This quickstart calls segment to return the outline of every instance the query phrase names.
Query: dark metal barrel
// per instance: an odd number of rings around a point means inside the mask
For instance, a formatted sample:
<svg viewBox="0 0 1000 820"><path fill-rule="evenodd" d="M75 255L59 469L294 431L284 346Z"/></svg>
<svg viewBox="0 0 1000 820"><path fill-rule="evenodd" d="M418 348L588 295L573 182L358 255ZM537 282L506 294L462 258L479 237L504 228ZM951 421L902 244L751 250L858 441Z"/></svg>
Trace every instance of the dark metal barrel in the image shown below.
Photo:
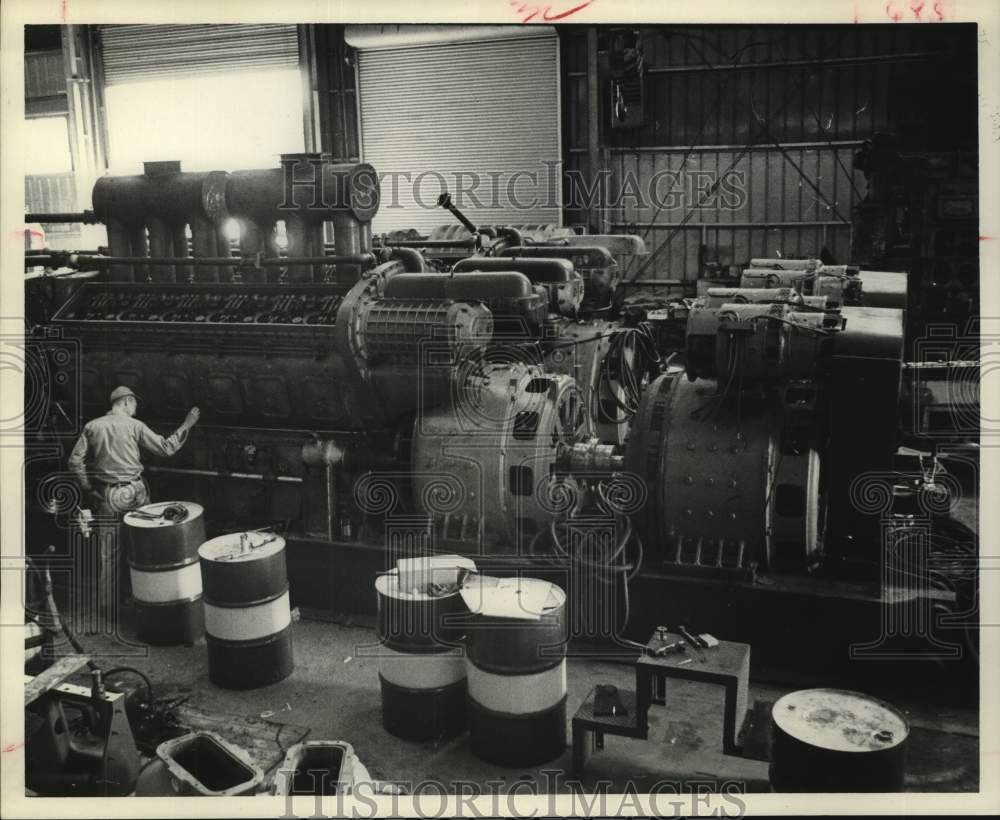
<svg viewBox="0 0 1000 820"><path fill-rule="evenodd" d="M197 548L205 541L203 508L197 503L172 501L149 504L124 515L128 559L133 597L136 609L138 638L148 643L160 645L192 643L203 635L204 619L202 601L202 582Z"/></svg>
<svg viewBox="0 0 1000 820"><path fill-rule="evenodd" d="M209 676L214 684L230 689L250 689L268 685L285 679L293 670L292 631L284 539L274 534L261 532L243 532L225 535L207 541L198 549L204 587L205 629L208 648Z"/></svg>
<svg viewBox="0 0 1000 820"><path fill-rule="evenodd" d="M563 590L548 582L532 578L504 579L498 582L501 588L515 587L510 593L523 609L524 618L493 615L488 601L495 593L487 591L497 579L483 579L486 589L480 599L474 588L467 587L463 594L466 604L473 613L466 631L466 671L468 680L469 724L471 747L477 756L489 762L508 767L526 767L538 765L559 756L566 747L566 596Z"/></svg>
<svg viewBox="0 0 1000 820"><path fill-rule="evenodd" d="M898 792L903 790L905 753L909 731L907 721L900 711L888 704L864 694L836 689L813 689L793 692L778 700L772 710L772 762L769 773L772 786L778 792Z"/></svg>
<svg viewBox="0 0 1000 820"><path fill-rule="evenodd" d="M378 598L378 635L382 645L379 649L379 676L382 700L383 727L394 736L409 740L438 740L460 734L466 727L466 674L461 643L464 633L464 623L459 622L467 611L458 589L439 597L415 591L399 590L399 574L391 572L377 577L375 586Z"/></svg>

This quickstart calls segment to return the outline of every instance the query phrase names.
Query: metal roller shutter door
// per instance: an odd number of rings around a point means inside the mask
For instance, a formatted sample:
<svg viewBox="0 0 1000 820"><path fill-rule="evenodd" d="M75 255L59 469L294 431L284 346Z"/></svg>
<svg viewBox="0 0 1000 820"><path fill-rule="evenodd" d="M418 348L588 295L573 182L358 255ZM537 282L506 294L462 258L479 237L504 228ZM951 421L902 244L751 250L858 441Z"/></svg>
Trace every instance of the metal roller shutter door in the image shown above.
<svg viewBox="0 0 1000 820"><path fill-rule="evenodd" d="M547 36L359 51L359 85L363 157L383 175L382 206L373 226L376 233L412 227L424 232L455 220L440 207L433 207L442 184L435 173L441 174L457 205L477 224L550 222L561 224L559 88L558 37ZM478 173L484 182L474 189L484 208L458 194L463 180L468 189L471 177L455 175ZM507 195L508 184L513 184L514 197L523 207L516 206ZM413 182L426 174L416 194Z"/></svg>
<svg viewBox="0 0 1000 820"><path fill-rule="evenodd" d="M99 27L105 77L107 85L141 80L166 79L177 76L220 72L296 68L299 62L296 25L235 25L108 25Z"/></svg>

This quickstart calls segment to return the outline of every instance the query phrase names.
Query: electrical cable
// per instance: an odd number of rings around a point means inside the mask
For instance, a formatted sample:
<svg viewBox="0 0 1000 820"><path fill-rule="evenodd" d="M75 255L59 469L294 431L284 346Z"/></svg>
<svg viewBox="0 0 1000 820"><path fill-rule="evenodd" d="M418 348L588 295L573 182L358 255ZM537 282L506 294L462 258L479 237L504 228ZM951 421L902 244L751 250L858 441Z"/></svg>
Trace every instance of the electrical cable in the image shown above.
<svg viewBox="0 0 1000 820"><path fill-rule="evenodd" d="M736 343L730 343L728 350L728 359L727 364L728 378L721 392L717 391L708 401L691 411L689 416L692 420L702 422L707 421L716 415L719 409L723 405L731 387L737 370L737 347Z"/></svg>
<svg viewBox="0 0 1000 820"><path fill-rule="evenodd" d="M739 373L737 388L736 421L737 438L742 440L742 407L743 385L745 370L744 361L746 357L746 341L744 337L739 337L738 342L739 346L738 359L736 366Z"/></svg>
<svg viewBox="0 0 1000 820"><path fill-rule="evenodd" d="M644 321L635 327L621 328L612 333L607 353L601 365L600 384L605 388L618 410L624 412L621 417L612 416L596 396L591 400L596 402L596 415L612 424L624 424L633 418L639 407L643 390L643 375L654 373L661 360L652 323ZM632 343L632 359L631 364L628 357L630 343ZM620 388L621 398L614 384Z"/></svg>
<svg viewBox="0 0 1000 820"><path fill-rule="evenodd" d="M279 750L279 757L274 763L265 770L264 775L268 775L279 765L283 762L287 754L287 749L281 741L281 736L282 730L289 724L282 723L264 718L265 722L278 727L274 738ZM307 727L294 742L292 746L296 745L304 741L312 731L312 727Z"/></svg>
<svg viewBox="0 0 1000 820"><path fill-rule="evenodd" d="M810 332L816 335L828 336L831 335L830 331L801 323L780 316L766 315L758 315L760 316L751 317L749 321L754 322L765 320L771 320L783 323L796 329L806 332Z"/></svg>
<svg viewBox="0 0 1000 820"><path fill-rule="evenodd" d="M625 575L623 575L623 618L622 631L624 631L630 621L631 613L631 607L629 583L629 578Z"/></svg>
<svg viewBox="0 0 1000 820"><path fill-rule="evenodd" d="M111 675L123 672L129 672L141 678L145 684L147 691L147 701L151 706L155 701L153 686L149 677L144 673L134 667L126 666L118 666L102 672L106 682Z"/></svg>
<svg viewBox="0 0 1000 820"><path fill-rule="evenodd" d="M58 622L61 631L75 651L81 655L88 655L86 650L74 634L68 625L65 618L60 617L59 611L54 599L51 580L47 573L42 572L35 561L30 557L26 557L26 565L36 573L42 576L44 582L46 605L52 618ZM100 669L99 665L91 659L87 661L87 666L92 670Z"/></svg>
<svg viewBox="0 0 1000 820"><path fill-rule="evenodd" d="M607 515L615 518L618 523L624 518L623 533L611 555L602 562L593 561L578 554L571 555L559 537L556 517L551 520L548 528L540 530L532 539L529 545L529 553L536 557L535 548L542 535L547 533L550 538L551 546L556 555L552 556L553 561L559 560L560 555L580 565L599 570L610 571L616 578L621 576L623 587L624 628L629 623L631 612L629 582L641 571L644 555L644 545L629 516L622 514L615 514L614 509L601 482L597 482L594 487L598 507ZM636 557L630 562L625 551L629 542L634 542L636 546ZM580 510L579 498L566 518L567 522ZM642 645L626 641L630 645L643 649ZM621 565L615 563L620 557Z"/></svg>

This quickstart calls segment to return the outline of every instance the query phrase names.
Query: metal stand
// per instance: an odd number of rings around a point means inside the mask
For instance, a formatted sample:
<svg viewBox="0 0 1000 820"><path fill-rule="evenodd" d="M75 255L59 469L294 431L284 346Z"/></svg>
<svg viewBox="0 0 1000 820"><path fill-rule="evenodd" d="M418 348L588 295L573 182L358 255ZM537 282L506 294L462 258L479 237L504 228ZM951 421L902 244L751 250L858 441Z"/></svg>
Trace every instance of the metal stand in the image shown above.
<svg viewBox="0 0 1000 820"><path fill-rule="evenodd" d="M677 678L724 686L723 754L741 755L739 736L747 711L750 656L750 645L720 640L719 646L708 649L690 649L683 654L670 650L661 655L652 654L660 647L684 640L681 636L671 633L664 638L654 636L647 644L647 650L635 660L636 691L619 690L618 695L628 714L607 716L594 714L596 687L592 690L573 718L573 775L581 775L592 752L603 750L605 734L615 735L644 740L648 738L648 712L651 705L666 705L666 678Z"/></svg>

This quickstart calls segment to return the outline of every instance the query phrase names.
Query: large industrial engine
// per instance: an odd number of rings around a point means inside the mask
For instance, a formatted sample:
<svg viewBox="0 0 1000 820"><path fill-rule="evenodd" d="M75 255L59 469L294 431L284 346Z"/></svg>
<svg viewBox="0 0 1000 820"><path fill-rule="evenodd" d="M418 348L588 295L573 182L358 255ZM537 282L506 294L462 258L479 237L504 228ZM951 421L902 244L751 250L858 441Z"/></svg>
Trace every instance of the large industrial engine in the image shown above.
<svg viewBox="0 0 1000 820"><path fill-rule="evenodd" d="M880 522L858 502L859 480L868 473L889 470L895 449L901 369L905 274L879 273L873 277L819 267L788 271L748 268L737 288L712 288L692 305L687 319L685 369L666 373L650 385L631 428L625 464L651 487L651 498L640 515L640 530L657 546L656 557L667 567L743 573L759 568L804 572L815 566L823 549L829 557L872 554ZM879 301L896 307L870 307Z"/></svg>
<svg viewBox="0 0 1000 820"><path fill-rule="evenodd" d="M370 223L378 208L377 176L371 166L333 164L316 155L292 155L280 169L187 174L171 163L150 163L142 176L102 178L94 188L94 213L109 228L107 254L72 261L99 265L108 273L74 285L47 325L79 351L78 380L67 384L58 405L72 421L104 413L111 389L126 384L143 398L139 417L168 433L194 404L202 418L179 455L147 467L155 499L190 498L203 504L211 531L279 526L288 539L290 560L330 561L331 545L401 554L440 549L525 561L573 562L631 577L641 568L746 577L761 567L803 573L824 553L849 557L878 537L878 520L860 513L852 495L856 477L892 462L899 392L905 276L757 259L736 288L717 289L678 306L687 343L674 367L642 315L622 310L616 295L621 255L643 252L637 237L591 237L542 226L475 227L444 198L463 226L424 237L373 240ZM314 570L292 567L293 592L307 606L331 607ZM50 501L43 511L69 517L71 506ZM233 254L233 223L239 226L238 252Z"/></svg>
<svg viewBox="0 0 1000 820"><path fill-rule="evenodd" d="M150 163L142 176L102 178L94 188L94 212L108 227L108 255L87 260L107 268L107 277L77 286L49 323L79 347L79 407L72 388L61 395L67 409L85 419L106 411L107 394L116 384L130 385L143 399L141 417L166 431L192 404L200 407L202 422L177 458L148 467L158 496L200 497L217 527L275 524L308 538L357 540L380 512L370 493L390 485L396 511L428 514L436 531L466 544L505 550L545 527L548 515L534 499L556 473L559 459L576 444L602 435L611 445L623 442L644 372L655 358L642 329L586 317L585 299L608 303L617 263L602 246L582 246L555 253L557 245L524 247L516 229L506 230L502 241L441 271L410 247L373 246L368 225L378 206L377 180L371 167L335 165L309 154L284 157L285 169L188 174L172 163ZM586 282L566 256L592 262ZM229 251L232 220L239 226L239 255ZM324 231L333 232L333 255L325 255Z"/></svg>

